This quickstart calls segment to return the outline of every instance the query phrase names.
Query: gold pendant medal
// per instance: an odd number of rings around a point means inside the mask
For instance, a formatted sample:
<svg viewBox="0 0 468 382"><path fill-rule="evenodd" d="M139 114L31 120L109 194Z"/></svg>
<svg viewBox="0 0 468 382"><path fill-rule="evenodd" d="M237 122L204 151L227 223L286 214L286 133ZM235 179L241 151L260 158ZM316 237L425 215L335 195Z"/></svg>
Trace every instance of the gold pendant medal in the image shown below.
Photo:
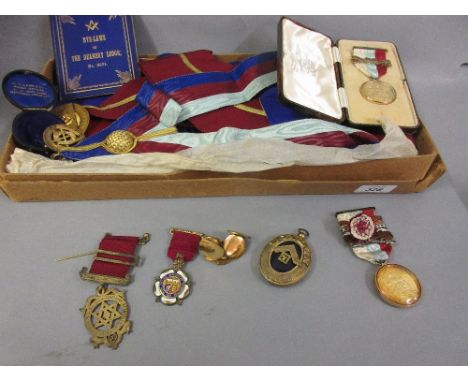
<svg viewBox="0 0 468 382"><path fill-rule="evenodd" d="M394 102L397 96L396 90L393 86L386 82L381 81L380 78L386 74L388 70L392 65L390 60L387 59L387 50L383 49L368 47L353 47L351 61L354 66L363 74L371 80L363 83L359 89L361 96L368 101L380 105L388 105Z"/></svg>
<svg viewBox="0 0 468 382"><path fill-rule="evenodd" d="M179 305L190 295L190 291L191 282L188 275L182 270L182 266L187 262L193 261L199 250L199 244L204 234L194 231L176 228L170 230L172 237L167 251L167 255L173 262L172 267L161 272L154 282L153 288L153 292L156 297L156 301L168 306Z"/></svg>
<svg viewBox="0 0 468 382"><path fill-rule="evenodd" d="M74 103L68 103L55 107L51 112L60 118L61 118L66 126L79 130L83 134L85 133L88 127L90 120L90 116L88 111L82 106L78 104Z"/></svg>
<svg viewBox="0 0 468 382"><path fill-rule="evenodd" d="M200 253L204 258L204 259L208 261L219 265L226 261L225 254L222 241L216 237L212 236L204 235L201 239L199 245L199 249Z"/></svg>
<svg viewBox="0 0 468 382"><path fill-rule="evenodd" d="M228 234L223 241L216 237L205 235L202 237L199 245L199 249L205 260L206 260L217 265L224 265L230 263L231 261L242 257L246 250L249 236L243 234L235 231L228 231Z"/></svg>
<svg viewBox="0 0 468 382"><path fill-rule="evenodd" d="M117 349L125 334L130 332L132 323L128 319L128 315L129 311L127 302L125 298L125 292L112 288L107 288L104 284L97 287L96 295L88 297L84 307L81 310L83 314L85 326L88 331L91 335L91 341L96 349L102 344L114 349Z"/></svg>
<svg viewBox="0 0 468 382"><path fill-rule="evenodd" d="M377 79L373 79L366 82L361 85L360 90L361 95L368 101L374 103L381 105L386 105L390 104L394 102L397 96L396 91L393 86L387 83Z"/></svg>
<svg viewBox="0 0 468 382"><path fill-rule="evenodd" d="M133 267L139 264L139 256L135 254L137 246L146 244L150 239L150 235L146 232L142 237L130 236L115 236L107 233L101 241L97 250L63 258L57 259L59 261L88 256L93 256L93 261L89 269L83 268L80 272L81 279L99 283L95 295L88 297L82 310L85 327L91 336L90 340L96 349L103 344L113 349L117 349L122 340L124 335L130 332L133 323L128 320L129 310L124 291L108 287L108 284L123 285L129 284L131 280L129 273Z"/></svg>
<svg viewBox="0 0 468 382"><path fill-rule="evenodd" d="M260 272L267 281L275 285L282 286L292 285L303 279L310 269L312 252L306 240L309 235L308 231L302 228L295 234L286 234L278 236L269 242L264 248L260 257Z"/></svg>
<svg viewBox="0 0 468 382"><path fill-rule="evenodd" d="M188 275L181 269L184 262L180 256L174 260L172 268L164 270L154 284L154 294L156 297L156 301L168 305L182 304L183 300L190 295L190 286L191 282Z"/></svg>
<svg viewBox="0 0 468 382"><path fill-rule="evenodd" d="M375 275L374 280L377 292L383 300L393 306L401 308L406 308L411 307L419 301L422 293L422 289L419 281L416 275L408 269L400 265L387 263L394 243L395 243L393 236L386 226L381 216L375 214L375 208L369 207L361 209L338 212L336 216L345 240L351 248L354 254L361 259L380 266Z"/></svg>
<svg viewBox="0 0 468 382"><path fill-rule="evenodd" d="M241 257L245 253L248 236L242 234L235 231L228 231L228 235L223 241L214 236L210 236L195 231L177 228L171 228L172 238L168 248L167 256L174 261L172 267L163 271L155 280L153 287L153 292L156 297L156 301L169 306L182 304L185 298L189 297L191 290L191 282L188 275L181 269L185 262L193 261L199 251L207 261L219 265L223 265Z"/></svg>
<svg viewBox="0 0 468 382"><path fill-rule="evenodd" d="M43 133L43 138L45 146L55 152L57 152L64 147L68 147L76 144L82 141L85 137L83 133L79 129L63 124L55 124L57 125L52 125L46 128Z"/></svg>
<svg viewBox="0 0 468 382"><path fill-rule="evenodd" d="M412 306L417 303L421 296L422 290L420 283L416 275L412 271L407 268L397 264L385 264L378 269L375 275L375 284L378 292L382 299L391 305L401 308L407 308Z"/></svg>

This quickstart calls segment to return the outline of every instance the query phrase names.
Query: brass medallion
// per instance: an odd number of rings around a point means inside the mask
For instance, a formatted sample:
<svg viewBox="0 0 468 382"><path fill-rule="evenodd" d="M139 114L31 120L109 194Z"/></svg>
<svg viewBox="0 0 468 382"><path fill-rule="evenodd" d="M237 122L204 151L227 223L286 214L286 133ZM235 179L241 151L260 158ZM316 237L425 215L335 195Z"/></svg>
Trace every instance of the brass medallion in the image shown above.
<svg viewBox="0 0 468 382"><path fill-rule="evenodd" d="M78 104L72 103L69 103L58 106L52 110L52 113L62 119L65 125L79 130L84 134L88 127L90 120L90 116L88 111L82 106Z"/></svg>
<svg viewBox="0 0 468 382"><path fill-rule="evenodd" d="M96 295L89 297L86 302L85 306L81 309L83 313L85 326L91 335L91 341L96 349L102 344L114 349L117 349L125 333L129 333L131 329L131 323L128 319L129 312L128 305L125 299L125 293L113 288L108 288L101 284L96 291Z"/></svg>
<svg viewBox="0 0 468 382"><path fill-rule="evenodd" d="M393 86L385 82L378 80L372 79L362 84L360 88L360 92L363 97L370 102L382 105L386 105L390 104L394 102L397 96L396 91Z"/></svg>
<svg viewBox="0 0 468 382"><path fill-rule="evenodd" d="M422 291L420 283L416 275L408 269L400 265L394 264L385 264L379 268L375 275L375 284L378 292L384 301L394 306L402 308L410 307L417 303L421 297Z"/></svg>
<svg viewBox="0 0 468 382"><path fill-rule="evenodd" d="M275 285L281 286L285 286L297 283L306 275L310 268L312 252L305 239L310 235L305 229L299 229L297 234L287 234L281 235L275 238L266 245L263 250L260 257L260 272L266 280Z"/></svg>

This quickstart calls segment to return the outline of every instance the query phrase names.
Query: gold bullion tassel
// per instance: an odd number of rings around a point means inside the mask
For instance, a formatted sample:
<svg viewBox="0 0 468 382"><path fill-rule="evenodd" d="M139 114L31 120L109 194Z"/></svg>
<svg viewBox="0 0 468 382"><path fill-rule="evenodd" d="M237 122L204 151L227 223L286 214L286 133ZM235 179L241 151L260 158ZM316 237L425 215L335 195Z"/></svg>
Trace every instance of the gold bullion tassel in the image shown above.
<svg viewBox="0 0 468 382"><path fill-rule="evenodd" d="M44 141L47 147L57 153L64 151L79 152L85 152L101 147L111 154L121 154L130 153L136 146L140 142L150 140L157 137L177 133L177 127L170 127L144 134L140 136L135 136L132 132L125 130L116 130L109 134L103 141L91 144L80 146L71 146L71 143L75 144L82 140L84 137L76 138L78 137L68 138L72 134L77 132L65 125L52 125L45 130L43 134Z"/></svg>

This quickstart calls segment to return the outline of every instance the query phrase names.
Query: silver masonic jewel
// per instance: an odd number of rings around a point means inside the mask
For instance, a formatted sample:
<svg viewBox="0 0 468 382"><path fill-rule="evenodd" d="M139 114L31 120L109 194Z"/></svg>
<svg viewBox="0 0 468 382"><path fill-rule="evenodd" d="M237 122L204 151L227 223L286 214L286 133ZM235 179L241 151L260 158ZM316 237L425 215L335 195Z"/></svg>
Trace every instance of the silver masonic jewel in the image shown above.
<svg viewBox="0 0 468 382"><path fill-rule="evenodd" d="M157 278L154 285L154 293L156 297L156 300L166 305L182 304L183 300L190 295L190 285L191 283L187 274L180 269L181 265L179 261L175 260L172 268L166 270L161 273L158 280Z"/></svg>

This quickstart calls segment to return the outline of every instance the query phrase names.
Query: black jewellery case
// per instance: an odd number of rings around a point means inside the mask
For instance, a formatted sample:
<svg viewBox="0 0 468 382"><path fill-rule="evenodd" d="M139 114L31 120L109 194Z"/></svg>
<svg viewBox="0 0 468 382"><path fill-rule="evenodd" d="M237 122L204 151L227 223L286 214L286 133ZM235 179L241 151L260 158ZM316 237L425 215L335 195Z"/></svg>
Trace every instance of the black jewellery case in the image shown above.
<svg viewBox="0 0 468 382"><path fill-rule="evenodd" d="M278 83L280 98L283 102L292 105L302 113L312 117L363 128L374 128L381 125L384 120L400 126L406 133L416 133L419 121L401 62L395 44L388 42L348 40L338 40L335 46L331 38L302 25L284 16L279 22L278 33ZM363 47L373 49L381 49L386 51L386 58L390 64L385 75L378 79L394 93L394 99L388 104L381 104L369 101L363 94L362 87L370 78L360 71L353 61L352 54L355 47Z"/></svg>
<svg viewBox="0 0 468 382"><path fill-rule="evenodd" d="M62 124L63 120L59 117L49 112L57 103L57 93L55 88L51 82L47 78L40 74L29 70L16 70L7 74L2 81L2 88L5 96L11 104L22 110L15 118L12 124L12 137L16 146L29 151L49 156L52 152L44 145L43 134L46 128L55 124Z"/></svg>

